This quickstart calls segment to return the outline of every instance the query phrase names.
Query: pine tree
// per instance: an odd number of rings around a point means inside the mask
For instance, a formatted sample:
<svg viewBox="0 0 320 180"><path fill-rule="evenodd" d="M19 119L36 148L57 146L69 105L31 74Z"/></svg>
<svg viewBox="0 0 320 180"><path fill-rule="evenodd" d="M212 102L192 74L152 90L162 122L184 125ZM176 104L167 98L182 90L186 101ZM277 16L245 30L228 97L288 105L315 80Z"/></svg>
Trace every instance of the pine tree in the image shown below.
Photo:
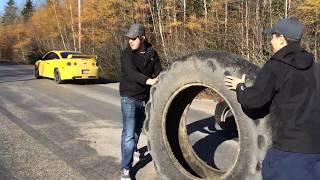
<svg viewBox="0 0 320 180"><path fill-rule="evenodd" d="M26 21L33 15L34 9L33 5L32 0L27 0L25 5L24 8L21 13L24 19L24 21Z"/></svg>
<svg viewBox="0 0 320 180"><path fill-rule="evenodd" d="M8 0L7 5L5 8L5 12L2 18L2 23L5 25L7 25L15 23L15 22L17 18L17 8L15 4L15 1L13 0Z"/></svg>

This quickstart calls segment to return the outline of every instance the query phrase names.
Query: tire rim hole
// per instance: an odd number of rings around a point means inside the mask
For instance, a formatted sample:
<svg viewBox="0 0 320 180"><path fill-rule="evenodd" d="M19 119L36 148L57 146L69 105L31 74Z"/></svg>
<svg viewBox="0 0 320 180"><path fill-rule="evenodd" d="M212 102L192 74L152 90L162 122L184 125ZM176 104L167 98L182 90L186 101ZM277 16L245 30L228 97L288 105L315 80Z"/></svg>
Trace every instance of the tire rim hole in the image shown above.
<svg viewBox="0 0 320 180"><path fill-rule="evenodd" d="M191 86L177 93L168 110L166 125L168 140L174 155L182 166L186 170L193 175L204 178L220 177L229 170L235 164L239 152L238 133L237 127L231 110L228 106L226 101L217 93L215 91L204 86ZM215 109L218 105L222 109L217 116ZM203 98L206 97L206 100L199 100L199 98ZM215 117L219 118L219 121L215 121ZM201 101L207 102L201 105ZM211 107L206 107L202 105L208 105ZM172 123L178 121L178 123ZM178 132L178 134L172 132Z"/></svg>

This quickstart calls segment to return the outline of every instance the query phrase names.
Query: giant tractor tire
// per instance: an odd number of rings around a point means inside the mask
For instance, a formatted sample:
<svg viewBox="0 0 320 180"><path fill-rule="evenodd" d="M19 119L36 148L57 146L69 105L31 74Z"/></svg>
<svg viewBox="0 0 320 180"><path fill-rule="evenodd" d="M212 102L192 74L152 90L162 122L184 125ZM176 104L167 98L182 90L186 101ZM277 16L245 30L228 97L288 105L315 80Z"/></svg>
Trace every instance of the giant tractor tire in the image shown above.
<svg viewBox="0 0 320 180"><path fill-rule="evenodd" d="M255 78L259 68L256 66L236 55L222 52L210 51L201 51L183 57L174 62L166 71L161 73L159 77L159 82L151 88L150 99L146 106L146 113L147 117L144 126L144 130L148 139L148 147L154 162L155 168L159 175L164 179L180 180L203 179L262 179L261 174L261 165L271 140L271 130L267 120L267 117L253 120L244 113L241 106L237 101L235 92L227 89L224 84L225 75L230 75L239 77L243 74L247 74L247 81L250 86ZM238 132L238 136L236 140L229 140L225 145L223 152L227 153L236 154L235 158L228 169L223 172L221 169L212 167L207 164L197 155L188 141L185 115L193 99L202 91L207 88L213 90L223 98L231 110L235 120ZM224 157L228 157L228 154L222 154L221 158L224 162Z"/></svg>

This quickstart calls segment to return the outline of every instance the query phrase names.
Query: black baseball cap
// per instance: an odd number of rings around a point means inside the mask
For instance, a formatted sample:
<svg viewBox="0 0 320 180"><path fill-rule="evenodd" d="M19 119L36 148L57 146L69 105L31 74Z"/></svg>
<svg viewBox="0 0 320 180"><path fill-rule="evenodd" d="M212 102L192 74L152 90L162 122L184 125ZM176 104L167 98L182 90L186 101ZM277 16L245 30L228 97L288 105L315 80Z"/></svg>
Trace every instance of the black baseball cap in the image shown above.
<svg viewBox="0 0 320 180"><path fill-rule="evenodd" d="M285 18L277 22L272 28L264 30L263 33L267 35L270 35L276 33L280 34L290 39L295 40L301 40L304 30L304 26L297 18L293 17L288 17L290 18Z"/></svg>
<svg viewBox="0 0 320 180"><path fill-rule="evenodd" d="M131 38L135 38L139 36L145 35L145 30L144 26L140 23L136 23L132 24L128 31L125 35L127 37Z"/></svg>

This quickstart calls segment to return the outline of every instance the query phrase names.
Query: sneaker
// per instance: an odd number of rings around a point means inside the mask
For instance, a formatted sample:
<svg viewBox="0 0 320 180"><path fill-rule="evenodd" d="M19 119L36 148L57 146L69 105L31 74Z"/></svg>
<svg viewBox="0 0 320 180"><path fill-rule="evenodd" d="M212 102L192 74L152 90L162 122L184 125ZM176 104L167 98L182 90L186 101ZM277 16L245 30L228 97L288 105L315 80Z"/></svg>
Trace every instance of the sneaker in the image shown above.
<svg viewBox="0 0 320 180"><path fill-rule="evenodd" d="M131 172L127 169L123 169L121 172L121 180L131 180L130 173Z"/></svg>

